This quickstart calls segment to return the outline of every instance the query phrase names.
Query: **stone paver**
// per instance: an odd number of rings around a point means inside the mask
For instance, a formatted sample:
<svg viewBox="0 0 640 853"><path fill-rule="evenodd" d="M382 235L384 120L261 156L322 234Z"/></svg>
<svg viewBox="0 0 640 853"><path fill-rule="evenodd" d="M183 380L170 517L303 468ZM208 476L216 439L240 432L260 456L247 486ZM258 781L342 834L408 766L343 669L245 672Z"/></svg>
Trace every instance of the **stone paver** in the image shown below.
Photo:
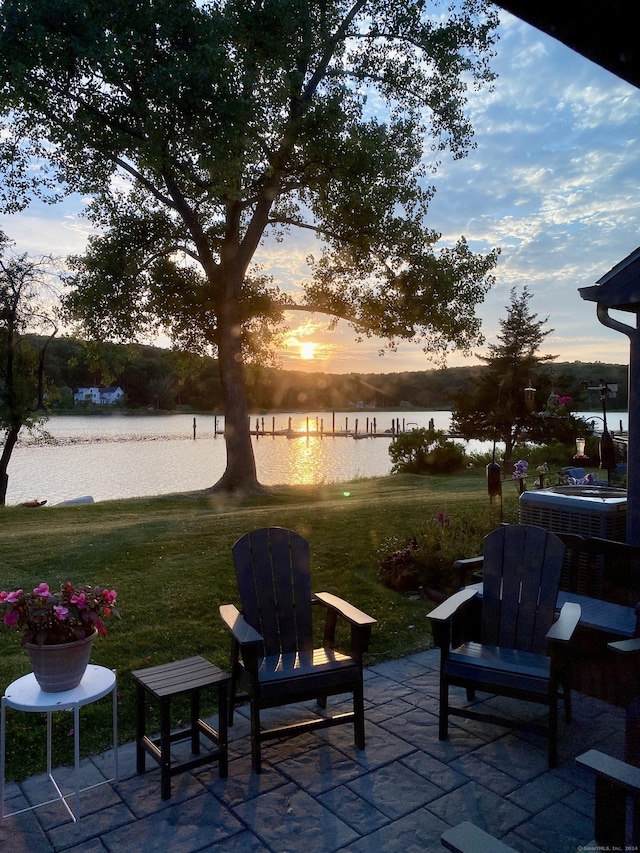
<svg viewBox="0 0 640 853"><path fill-rule="evenodd" d="M0 821L0 849L18 853L131 853L415 853L440 853L442 831L467 818L522 853L573 853L593 838L593 778L574 763L576 755L593 746L622 758L624 738L624 710L585 696L574 695L574 723L561 726L559 767L549 771L545 738L537 732L452 718L449 740L438 741L438 652L433 650L366 669L367 749L361 752L354 747L352 727L344 726L323 730L294 739L267 743L263 749L263 773L258 776L251 771L248 717L245 709L239 709L231 732L229 777L219 780L216 764L173 777L171 800L160 800L159 768L150 761L145 775L136 774L134 744L118 747L120 782L101 785L81 795L82 818L75 825L59 802ZM43 775L6 786L6 811L17 810L52 795L48 778ZM83 785L112 776L113 750L82 760ZM478 695L477 700L501 715L516 711L532 721L543 712L539 707ZM72 781L69 767L53 771L68 788ZM303 715L308 709L296 705L293 716ZM277 709L272 716L282 718L287 712Z"/></svg>

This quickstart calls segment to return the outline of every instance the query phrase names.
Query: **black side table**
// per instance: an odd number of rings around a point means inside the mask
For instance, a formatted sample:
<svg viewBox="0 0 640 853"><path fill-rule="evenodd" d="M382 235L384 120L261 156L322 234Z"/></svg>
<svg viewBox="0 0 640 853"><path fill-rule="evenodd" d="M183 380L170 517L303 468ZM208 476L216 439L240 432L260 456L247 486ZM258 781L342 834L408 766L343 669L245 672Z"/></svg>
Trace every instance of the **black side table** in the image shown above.
<svg viewBox="0 0 640 853"><path fill-rule="evenodd" d="M131 672L137 686L136 759L136 770L140 774L145 772L145 753L149 754L161 767L161 799L169 799L171 795L171 777L179 773L217 760L219 765L219 777L226 777L228 772L227 734L228 718L228 685L231 677L201 657L195 657ZM183 694L190 694L191 710L190 727L171 733L170 708L171 698ZM217 687L218 699L219 726L217 732L200 718L200 690L213 686ZM146 734L146 691L160 702L160 737L153 739ZM171 744L191 737L192 759L171 763ZM217 750L201 754L200 747L200 733L217 745Z"/></svg>

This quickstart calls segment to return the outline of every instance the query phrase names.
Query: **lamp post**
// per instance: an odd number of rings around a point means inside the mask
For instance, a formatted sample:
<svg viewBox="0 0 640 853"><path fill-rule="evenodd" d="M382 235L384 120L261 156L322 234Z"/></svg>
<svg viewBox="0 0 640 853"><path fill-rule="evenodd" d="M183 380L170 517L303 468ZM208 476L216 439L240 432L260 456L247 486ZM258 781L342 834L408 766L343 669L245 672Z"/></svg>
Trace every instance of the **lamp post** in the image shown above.
<svg viewBox="0 0 640 853"><path fill-rule="evenodd" d="M617 385L601 380L598 386L588 386L587 390L594 390L599 392L602 408L603 431L599 445L600 468L606 470L609 485L611 481L611 470L616 467L615 450L613 439L608 430L606 414L606 403L607 399L615 397L617 393Z"/></svg>
<svg viewBox="0 0 640 853"><path fill-rule="evenodd" d="M500 382L498 386L498 393L496 405L496 410L494 414L493 435L493 443L492 462L486 466L487 485L490 504L499 503L501 522L503 518L502 488L501 481L501 468L496 459L497 420L501 394L504 382Z"/></svg>

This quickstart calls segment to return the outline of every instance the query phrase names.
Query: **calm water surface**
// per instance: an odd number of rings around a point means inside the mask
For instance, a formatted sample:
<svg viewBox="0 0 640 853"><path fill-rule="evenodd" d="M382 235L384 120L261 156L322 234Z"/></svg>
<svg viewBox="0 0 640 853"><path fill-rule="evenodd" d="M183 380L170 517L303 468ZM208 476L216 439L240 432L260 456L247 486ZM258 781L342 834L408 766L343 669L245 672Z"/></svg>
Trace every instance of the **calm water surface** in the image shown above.
<svg viewBox="0 0 640 853"><path fill-rule="evenodd" d="M120 415L53 417L44 425L54 440L49 443L34 440L26 433L13 453L9 468L8 504L37 499L53 504L90 495L95 501L199 490L213 485L225 470L226 448L222 436L214 436L214 416L198 416L195 441L193 437L193 415L137 416ZM275 416L275 430L291 428L302 434L298 437L270 436L253 438L259 481L266 485L301 484L347 481L359 477L383 476L389 473L391 465L388 452L391 436L356 440L350 437L319 437L315 432L323 423L325 432L333 428L332 413L286 413ZM355 431L357 418L359 434L372 427L375 418L378 433L391 429L393 421L399 421L400 428L426 427L433 418L436 429L449 429L450 412L335 412L335 429ZM264 429L271 430L273 418L264 416ZM619 413L610 420L610 428L619 427ZM257 419L261 429L263 417L252 416L251 425L254 430ZM481 443L469 442L469 450L480 449ZM218 431L224 427L223 419L217 418Z"/></svg>

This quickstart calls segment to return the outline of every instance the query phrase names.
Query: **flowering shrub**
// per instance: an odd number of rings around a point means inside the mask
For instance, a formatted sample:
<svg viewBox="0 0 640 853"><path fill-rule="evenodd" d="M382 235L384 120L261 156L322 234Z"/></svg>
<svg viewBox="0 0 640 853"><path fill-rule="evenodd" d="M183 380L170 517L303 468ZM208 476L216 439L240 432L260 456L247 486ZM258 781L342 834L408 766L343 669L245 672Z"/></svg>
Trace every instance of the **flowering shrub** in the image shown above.
<svg viewBox="0 0 640 853"><path fill-rule="evenodd" d="M112 616L120 619L120 615L114 606L117 598L116 591L86 584L75 586L69 582L62 584L59 591L53 592L46 583L40 583L38 587L30 591L20 589L10 592L0 591L0 611L3 615L4 625L23 630L23 643L27 642L48 645L70 642L88 637L95 629L104 637L107 632L104 620Z"/></svg>
<svg viewBox="0 0 640 853"><path fill-rule="evenodd" d="M522 460L522 459L517 461L513 468L512 477L515 479L521 479L527 477L528 465L529 464L526 460Z"/></svg>
<svg viewBox="0 0 640 853"><path fill-rule="evenodd" d="M556 395L550 395L547 405L547 412L552 415L557 416L563 416L569 413L568 407L574 403L573 397L566 395Z"/></svg>
<svg viewBox="0 0 640 853"><path fill-rule="evenodd" d="M380 552L384 555L379 567L378 578L387 586L400 592L416 591L421 589L442 591L448 593L455 589L457 577L452 564L462 556L475 554L481 546L482 537L486 531L476 529L476 525L465 519L451 519L446 512L438 512L429 521L423 530L404 543L393 541L383 543Z"/></svg>

